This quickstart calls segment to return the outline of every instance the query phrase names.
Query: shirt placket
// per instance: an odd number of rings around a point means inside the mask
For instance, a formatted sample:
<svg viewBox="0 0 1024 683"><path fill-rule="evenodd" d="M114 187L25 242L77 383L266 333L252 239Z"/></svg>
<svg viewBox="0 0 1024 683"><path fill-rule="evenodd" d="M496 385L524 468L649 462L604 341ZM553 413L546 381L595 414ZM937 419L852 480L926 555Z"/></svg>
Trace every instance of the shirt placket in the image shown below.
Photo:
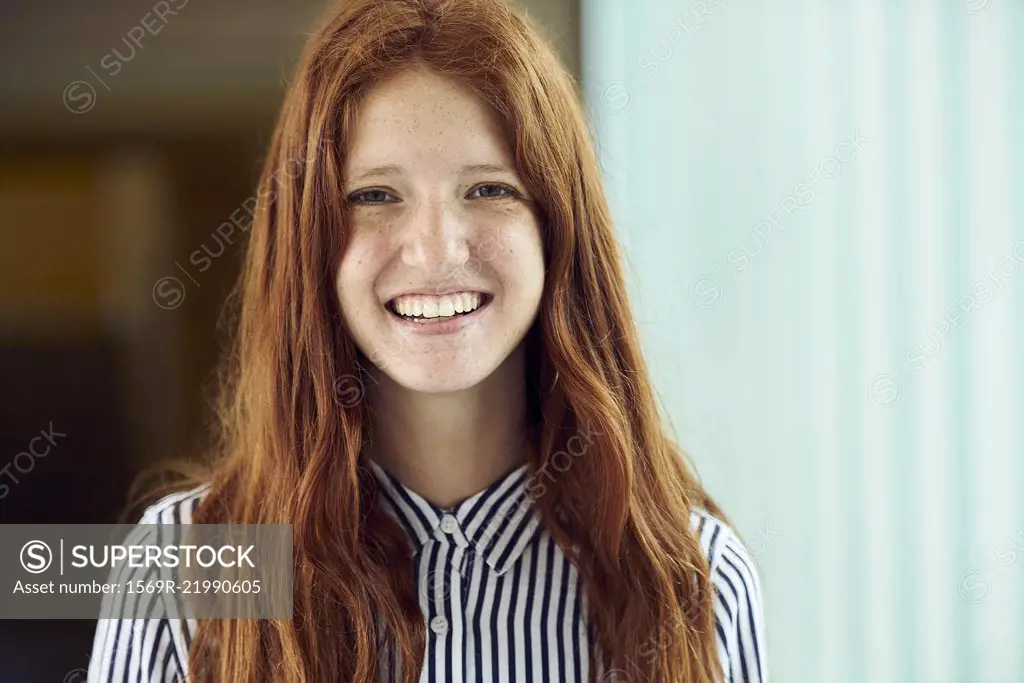
<svg viewBox="0 0 1024 683"><path fill-rule="evenodd" d="M455 516L444 512L433 532L433 538L424 546L421 560L422 592L428 629L428 651L433 654L421 677L422 683L435 683L464 680L463 655L466 645L465 610L465 591L469 580L465 573L467 552L470 545Z"/></svg>

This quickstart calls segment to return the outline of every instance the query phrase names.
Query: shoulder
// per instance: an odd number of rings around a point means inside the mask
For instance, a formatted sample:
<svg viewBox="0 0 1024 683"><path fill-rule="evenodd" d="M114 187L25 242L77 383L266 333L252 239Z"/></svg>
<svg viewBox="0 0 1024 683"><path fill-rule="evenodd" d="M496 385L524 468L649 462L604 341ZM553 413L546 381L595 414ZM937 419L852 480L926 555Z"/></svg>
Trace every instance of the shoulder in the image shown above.
<svg viewBox="0 0 1024 683"><path fill-rule="evenodd" d="M148 506L142 514L139 524L188 524L192 522L194 512L210 487L208 482L195 487L165 495Z"/></svg>
<svg viewBox="0 0 1024 683"><path fill-rule="evenodd" d="M149 543L174 543L185 534L182 525L191 524L196 509L210 487L209 482L198 486L164 495L146 507L137 521L132 524L123 541L123 545L145 545ZM112 578L126 579L135 573L135 569L126 564L111 573Z"/></svg>
<svg viewBox="0 0 1024 683"><path fill-rule="evenodd" d="M753 555L731 526L706 510L694 507L690 512L690 521L691 529L697 535L703 552L707 558L713 574L724 565L735 570L742 571L759 584L756 566L754 562Z"/></svg>
<svg viewBox="0 0 1024 683"><path fill-rule="evenodd" d="M705 510L694 508L691 512L691 528L697 536L710 567L711 582L715 589L716 636L720 658L728 680L737 683L765 683L767 678L764 613L759 572L752 553L728 524Z"/></svg>

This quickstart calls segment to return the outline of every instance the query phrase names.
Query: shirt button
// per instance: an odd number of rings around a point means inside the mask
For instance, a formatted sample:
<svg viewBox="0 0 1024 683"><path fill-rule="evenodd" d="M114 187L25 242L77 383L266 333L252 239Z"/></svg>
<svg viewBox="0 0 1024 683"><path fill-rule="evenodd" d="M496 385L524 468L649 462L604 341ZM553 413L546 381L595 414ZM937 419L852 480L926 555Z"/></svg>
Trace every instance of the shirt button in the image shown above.
<svg viewBox="0 0 1024 683"><path fill-rule="evenodd" d="M430 627L433 632L438 635L442 635L446 633L448 629L448 620L442 616L435 616L430 623Z"/></svg>
<svg viewBox="0 0 1024 683"><path fill-rule="evenodd" d="M459 527L458 523L455 517L449 514L445 514L442 518L440 526L443 532L450 535L457 531Z"/></svg>

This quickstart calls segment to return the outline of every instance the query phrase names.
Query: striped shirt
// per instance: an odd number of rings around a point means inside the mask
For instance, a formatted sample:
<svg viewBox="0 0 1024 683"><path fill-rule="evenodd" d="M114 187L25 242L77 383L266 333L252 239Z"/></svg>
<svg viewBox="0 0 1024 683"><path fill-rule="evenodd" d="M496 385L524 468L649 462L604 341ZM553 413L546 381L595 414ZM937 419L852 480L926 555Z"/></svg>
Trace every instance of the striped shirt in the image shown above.
<svg viewBox="0 0 1024 683"><path fill-rule="evenodd" d="M412 544L419 602L426 624L426 647L420 683L499 682L586 683L589 673L587 618L587 597L580 586L578 573L543 526L530 494L528 464L519 465L483 490L445 510L435 506L371 461L379 487L379 500L406 531ZM727 525L704 510L692 509L689 521L711 566L717 649L728 683L764 683L768 680L760 581L749 552ZM188 646L196 625L194 619L99 619L87 680L150 683L182 680ZM165 497L146 510L140 523L187 524L206 486ZM402 668L395 652L386 648L381 656L381 683L398 680ZM600 670L597 674L602 683L630 680L623 674ZM638 652L634 661L655 656L658 642Z"/></svg>

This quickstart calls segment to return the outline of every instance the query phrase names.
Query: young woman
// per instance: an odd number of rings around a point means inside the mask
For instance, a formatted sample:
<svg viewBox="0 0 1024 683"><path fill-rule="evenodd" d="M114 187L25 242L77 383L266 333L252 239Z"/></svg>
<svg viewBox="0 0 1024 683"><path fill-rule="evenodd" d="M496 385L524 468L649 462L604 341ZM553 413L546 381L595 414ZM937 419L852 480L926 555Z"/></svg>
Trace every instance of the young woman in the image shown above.
<svg viewBox="0 0 1024 683"><path fill-rule="evenodd" d="M309 43L285 102L263 173L240 286L236 343L222 396L220 455L204 478L149 506L142 521L179 523L286 523L294 526L294 617L290 620L100 620L88 680L265 682L478 681L766 682L767 676L760 586L751 557L664 431L629 307L613 228L576 87L538 31L500 0L356 0L335 8Z"/></svg>

